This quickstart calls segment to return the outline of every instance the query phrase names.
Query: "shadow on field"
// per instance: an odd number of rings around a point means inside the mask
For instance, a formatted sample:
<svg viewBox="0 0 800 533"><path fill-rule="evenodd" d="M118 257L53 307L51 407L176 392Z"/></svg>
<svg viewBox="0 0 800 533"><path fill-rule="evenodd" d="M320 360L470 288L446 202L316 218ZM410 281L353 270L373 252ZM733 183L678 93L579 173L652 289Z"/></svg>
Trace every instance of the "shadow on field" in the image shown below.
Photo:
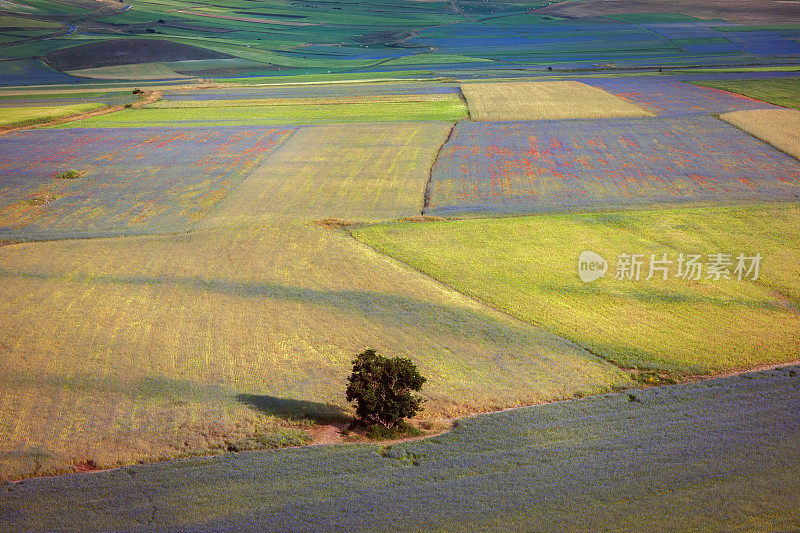
<svg viewBox="0 0 800 533"><path fill-rule="evenodd" d="M314 305L361 316L393 325L406 324L449 334L455 334L463 338L474 338L499 343L506 346L535 343L543 348L572 351L576 348L571 342L548 332L524 324L502 319L490 312L483 312L473 308L442 304L406 295L375 291L355 290L330 290L283 285L267 281L245 281L221 279L136 277L125 277L104 275L70 277L70 281L97 284L115 285L119 284L141 286L175 286L187 289L246 298L270 298L275 300ZM48 274L32 272L15 272L0 267L0 278L12 278L54 280L64 280L64 274Z"/></svg>
<svg viewBox="0 0 800 533"><path fill-rule="evenodd" d="M266 395L257 395L240 393L235 396L236 400L265 414L291 420L310 419L320 423L343 422L348 422L353 418L349 413L339 406L301 400L282 398Z"/></svg>

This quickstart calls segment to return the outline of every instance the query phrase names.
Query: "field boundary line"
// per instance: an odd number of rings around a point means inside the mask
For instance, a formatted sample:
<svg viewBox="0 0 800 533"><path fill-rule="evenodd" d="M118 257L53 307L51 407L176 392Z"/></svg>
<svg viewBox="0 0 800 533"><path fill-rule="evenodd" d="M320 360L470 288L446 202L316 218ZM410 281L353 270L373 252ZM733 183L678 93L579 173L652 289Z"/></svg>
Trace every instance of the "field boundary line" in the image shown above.
<svg viewBox="0 0 800 533"><path fill-rule="evenodd" d="M571 346L577 348L593 359L605 362L626 373L632 374L642 371L653 371L658 374L666 372L664 369L634 366L624 366L610 358L595 352L592 348L584 345L571 338L566 337L554 331L535 320L524 320L486 300L475 294L460 290L411 265L400 259L388 254L373 246L356 238L348 228L345 232L355 241L413 271L423 275L437 284L487 308L511 320L516 324L535 328L540 331L559 339ZM686 382L710 379L760 370L768 370L772 368L779 368L785 366L800 365L800 359L789 362L772 363L748 369L722 370L718 372L700 373L681 373L677 379L681 382ZM446 223L448 219L441 221Z"/></svg>
<svg viewBox="0 0 800 533"><path fill-rule="evenodd" d="M718 120L743 132L753 138L788 156L800 161L800 156L788 152L783 148L778 146L773 142L753 132L748 130L741 126L724 118L723 115L732 115L739 112L738 111L724 113L712 114L712 116ZM783 110L789 111L793 108L785 108ZM777 110L781 112L781 109Z"/></svg>
<svg viewBox="0 0 800 533"><path fill-rule="evenodd" d="M766 365L749 369L737 370L723 373L694 376L698 379L686 379L677 383L644 385L640 384L618 391L610 391L586 396L579 398L575 397L547 400L530 404L489 411L476 412L452 418L439 419L451 427L436 432L419 436L388 440L364 441L360 440L327 442L323 439L317 440L315 434L312 442L306 444L273 448L258 449L243 451L222 451L218 453L205 454L199 457L212 459L227 454L234 454L258 452L278 452L282 450L309 448L323 446L341 446L370 445L383 449L390 446L429 439L452 433L458 421L484 416L489 416L514 411L548 405L572 402L578 402L606 394L618 394L628 390L639 390L666 387L673 387L689 383L702 383L742 375L785 368L800 365L800 360L795 361ZM181 460L181 458L159 460L143 463L136 463L109 468L79 472L70 472L53 475L42 475L10 480L5 483L12 485L37 479L43 479L66 476L103 474L112 471L121 471L137 464L163 464ZM315 426L317 434L322 433L332 428L338 432L343 428L343 424L319 424Z"/></svg>
<svg viewBox="0 0 800 533"><path fill-rule="evenodd" d="M455 128L458 122L452 123L452 124L447 136L437 149L431 165L429 169L428 174L423 194L423 204L419 214L424 217L426 209L430 206L431 189L433 178L434 169L438 163L439 157L444 147L451 139ZM469 109L467 105L467 119L469 119ZM461 96L462 100L464 98L462 94Z"/></svg>
<svg viewBox="0 0 800 533"><path fill-rule="evenodd" d="M597 355L589 349L575 341L552 331L536 323L523 320L475 295L457 289L451 285L447 284L427 273L356 238L349 229L343 231L357 243L395 262L401 266L423 276L437 285L460 296L509 320L516 325L534 328L561 341L583 353L593 359L608 363L621 370L626 371L631 370L620 366Z"/></svg>
<svg viewBox="0 0 800 533"><path fill-rule="evenodd" d="M282 150L285 150L287 145L300 130L307 127L314 127L320 125L294 125L288 124L284 127L293 131L273 150L269 151L257 164L232 187L226 192L224 196L211 207L204 218L196 222L192 230L211 230L234 226L254 226L259 224L252 221L240 222L236 224L217 224L217 216L227 203L232 195L257 171L265 165L269 161L272 156ZM276 128L281 128L282 125L270 126ZM269 126L260 126L263 127L271 127Z"/></svg>

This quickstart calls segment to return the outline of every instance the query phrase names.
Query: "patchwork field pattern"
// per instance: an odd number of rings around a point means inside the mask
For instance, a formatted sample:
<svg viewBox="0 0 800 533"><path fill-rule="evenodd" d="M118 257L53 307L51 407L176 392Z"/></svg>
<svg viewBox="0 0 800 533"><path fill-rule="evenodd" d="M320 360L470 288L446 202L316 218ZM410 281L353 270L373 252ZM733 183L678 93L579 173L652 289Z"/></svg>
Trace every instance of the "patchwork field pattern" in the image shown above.
<svg viewBox="0 0 800 533"><path fill-rule="evenodd" d="M776 110L742 111L720 115L721 119L745 131L784 152L800 160L800 110L792 109L774 109Z"/></svg>
<svg viewBox="0 0 800 533"><path fill-rule="evenodd" d="M799 360L797 348L800 343L800 239L795 228L800 224L800 204L781 203L728 207L687 208L581 214L563 214L436 222L382 224L357 229L354 236L382 251L479 300L574 341L592 351L625 366L641 366L680 372L710 372ZM588 284L578 278L578 257L586 249L601 255L608 263L607 276ZM757 279L735 273L739 254L749 257L761 254ZM679 277L679 255L700 254L701 271L695 276ZM640 254L640 275L627 277L617 261L622 254ZM709 270L716 254L728 254L719 262L726 278Z"/></svg>
<svg viewBox="0 0 800 533"><path fill-rule="evenodd" d="M571 396L576 391L601 391L629 380L625 374L563 339L503 316L362 245L341 232L303 223L194 232L182 235L35 242L0 247L0 370L1 478L70 470L83 463L103 467L129 462L224 449L255 426L272 438L276 419L259 420L258 413L294 418L342 417L345 412L344 392L350 359L368 346L385 353L413 358L428 378L424 417L435 418Z"/></svg>
<svg viewBox="0 0 800 533"><path fill-rule="evenodd" d="M451 128L451 124L430 122L336 125L302 128L278 151L253 172L220 206L208 223L213 226L287 220L314 220L332 218L350 221L371 221L419 215L429 170Z"/></svg>
<svg viewBox="0 0 800 533"><path fill-rule="evenodd" d="M0 238L19 239L141 233L187 229L206 216L209 209L292 133L293 128L270 128L234 129L145 129L41 130L13 133L0 138ZM82 177L74 180L57 179L56 174L70 169L78 170Z"/></svg>
<svg viewBox="0 0 800 533"><path fill-rule="evenodd" d="M24 243L0 247L0 420L0 478L102 467L189 454L303 442L301 419L341 419L349 412L343 396L350 359L366 347L413 358L427 377L425 415L429 420L604 390L630 382L627 374L565 340L512 319L441 285L331 228L342 220L377 221L419 214L429 168L452 126L444 122L334 125L303 128L66 130L37 131L9 140L6 197L55 199L47 203L28 202L30 209L57 207L60 200L74 198L74 203L21 224L19 214L4 238L160 232L168 234ZM170 202L137 225L136 201ZM51 173L70 167L86 174L75 180L56 180ZM33 142L51 147L51 152L34 159ZM99 208L81 207L97 197Z"/></svg>
<svg viewBox="0 0 800 533"><path fill-rule="evenodd" d="M733 530L790 531L800 528L800 423L794 407L800 400L800 366L702 382L624 392L462 419L450 433L429 439L381 447L374 445L320 446L185 460L157 465L140 465L104 473L33 480L16 486L0 500L0 516L6 517L8 530L55 530L65 523L89 522L98 529L138 529L144 523L159 531L215 531L248 528L281 533L296 529L315 531L534 531L595 532L613 520L618 530L652 532L674 529L684 531Z"/></svg>
<svg viewBox="0 0 800 533"><path fill-rule="evenodd" d="M715 89L690 85L676 81L639 78L597 78L581 80L586 83L609 91L661 116L673 117L677 116L715 114L744 110L776 108L773 105L741 95Z"/></svg>
<svg viewBox="0 0 800 533"><path fill-rule="evenodd" d="M697 202L723 200L800 199L800 162L710 116L679 118L646 118L581 121L546 121L491 123L460 122L441 152L433 171L427 213L433 214L533 212L677 202Z"/></svg>
<svg viewBox="0 0 800 533"><path fill-rule="evenodd" d="M650 113L609 93L576 81L558 81L554 82L517 82L473 83L463 84L461 88L469 106L470 118L475 121L499 121L553 119L650 116Z"/></svg>

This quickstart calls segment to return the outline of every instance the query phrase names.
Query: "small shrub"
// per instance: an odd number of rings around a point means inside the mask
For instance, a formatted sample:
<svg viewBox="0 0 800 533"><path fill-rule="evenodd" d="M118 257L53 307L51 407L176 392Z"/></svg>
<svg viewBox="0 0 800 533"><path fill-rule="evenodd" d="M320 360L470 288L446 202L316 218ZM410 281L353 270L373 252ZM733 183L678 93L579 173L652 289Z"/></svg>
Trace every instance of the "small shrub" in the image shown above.
<svg viewBox="0 0 800 533"><path fill-rule="evenodd" d="M387 358L380 355L373 349L367 349L354 359L352 373L348 379L346 394L347 400L356 404L356 414L361 422L368 427L378 425L390 429L400 426L404 418L412 417L421 410L423 399L413 393L420 390L427 379L420 375L412 360L405 358Z"/></svg>
<svg viewBox="0 0 800 533"><path fill-rule="evenodd" d="M56 175L56 179L76 179L81 177L80 173L75 170L68 170L59 173Z"/></svg>

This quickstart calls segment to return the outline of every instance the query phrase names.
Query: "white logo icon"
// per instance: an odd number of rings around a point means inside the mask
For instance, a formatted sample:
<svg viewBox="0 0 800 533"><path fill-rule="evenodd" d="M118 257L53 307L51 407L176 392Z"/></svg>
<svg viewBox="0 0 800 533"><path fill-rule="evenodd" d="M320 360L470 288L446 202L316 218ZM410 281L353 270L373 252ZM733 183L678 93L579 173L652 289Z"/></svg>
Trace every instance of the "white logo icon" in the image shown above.
<svg viewBox="0 0 800 533"><path fill-rule="evenodd" d="M591 251L583 251L580 255L578 261L578 273L581 281L588 283L604 277L608 269L608 263L603 257L596 253Z"/></svg>

